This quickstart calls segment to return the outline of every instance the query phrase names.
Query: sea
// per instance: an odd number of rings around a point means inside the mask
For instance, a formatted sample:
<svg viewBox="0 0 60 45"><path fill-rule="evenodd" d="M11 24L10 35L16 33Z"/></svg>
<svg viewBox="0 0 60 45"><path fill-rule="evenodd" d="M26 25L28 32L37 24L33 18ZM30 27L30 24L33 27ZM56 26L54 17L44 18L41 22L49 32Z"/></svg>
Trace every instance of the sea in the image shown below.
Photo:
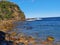
<svg viewBox="0 0 60 45"><path fill-rule="evenodd" d="M26 21L20 22L22 21L15 22L16 26L14 29L14 31L18 33L22 33L24 35L31 36L37 39L41 39L44 40L49 36L54 37L55 41L60 41L60 17L56 18L43 18L40 20L36 20Z"/></svg>

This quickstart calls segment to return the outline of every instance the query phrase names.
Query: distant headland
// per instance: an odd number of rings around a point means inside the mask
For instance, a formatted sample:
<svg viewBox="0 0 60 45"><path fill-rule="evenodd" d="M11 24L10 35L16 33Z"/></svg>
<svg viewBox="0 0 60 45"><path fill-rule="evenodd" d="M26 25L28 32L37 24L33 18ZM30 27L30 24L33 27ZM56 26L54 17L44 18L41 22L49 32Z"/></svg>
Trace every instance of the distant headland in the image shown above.
<svg viewBox="0 0 60 45"><path fill-rule="evenodd" d="M47 17L43 18L27 18L26 21L32 21L41 20L44 21L42 20L47 21L60 21L60 17Z"/></svg>

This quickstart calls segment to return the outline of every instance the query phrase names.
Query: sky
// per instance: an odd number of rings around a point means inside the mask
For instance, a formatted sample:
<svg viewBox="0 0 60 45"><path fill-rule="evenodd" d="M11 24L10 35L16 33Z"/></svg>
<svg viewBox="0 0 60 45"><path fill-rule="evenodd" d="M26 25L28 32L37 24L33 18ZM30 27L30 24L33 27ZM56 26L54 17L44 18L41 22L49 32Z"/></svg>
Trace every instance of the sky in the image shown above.
<svg viewBox="0 0 60 45"><path fill-rule="evenodd" d="M60 0L9 0L12 2L16 3L24 13L26 17L26 18L30 18L43 17L60 17Z"/></svg>

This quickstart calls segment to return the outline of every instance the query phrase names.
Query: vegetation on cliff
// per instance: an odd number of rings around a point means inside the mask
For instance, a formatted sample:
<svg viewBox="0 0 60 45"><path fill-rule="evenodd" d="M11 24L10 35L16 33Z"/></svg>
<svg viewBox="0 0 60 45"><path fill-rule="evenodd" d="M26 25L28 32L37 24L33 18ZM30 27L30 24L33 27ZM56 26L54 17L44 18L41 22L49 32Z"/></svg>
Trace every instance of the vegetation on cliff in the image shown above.
<svg viewBox="0 0 60 45"><path fill-rule="evenodd" d="M16 21L24 21L25 19L24 11L23 13L22 11L19 7L19 6L12 2L6 1L2 0L4 1L0 1L0 31L4 31L5 32L9 30L9 32L12 28L13 30L13 28L15 25L16 24L12 24Z"/></svg>
<svg viewBox="0 0 60 45"><path fill-rule="evenodd" d="M0 1L0 20L12 19L19 20L25 20L25 15L24 14L19 7L15 4L11 2L5 1Z"/></svg>

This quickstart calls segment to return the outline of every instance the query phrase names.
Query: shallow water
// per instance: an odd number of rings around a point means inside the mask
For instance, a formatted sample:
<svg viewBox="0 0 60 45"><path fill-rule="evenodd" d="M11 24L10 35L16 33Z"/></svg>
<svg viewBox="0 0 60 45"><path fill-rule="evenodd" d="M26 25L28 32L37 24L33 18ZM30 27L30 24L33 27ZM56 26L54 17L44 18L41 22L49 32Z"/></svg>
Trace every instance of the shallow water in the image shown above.
<svg viewBox="0 0 60 45"><path fill-rule="evenodd" d="M16 22L17 26L14 28L17 29L16 32L19 33L21 32L25 34L25 35L32 36L38 39L38 38L42 39L46 39L48 37L46 36L51 36L55 38L55 41L60 41L60 21L50 21L46 20L48 21L38 20L40 21L30 21L20 22Z"/></svg>

